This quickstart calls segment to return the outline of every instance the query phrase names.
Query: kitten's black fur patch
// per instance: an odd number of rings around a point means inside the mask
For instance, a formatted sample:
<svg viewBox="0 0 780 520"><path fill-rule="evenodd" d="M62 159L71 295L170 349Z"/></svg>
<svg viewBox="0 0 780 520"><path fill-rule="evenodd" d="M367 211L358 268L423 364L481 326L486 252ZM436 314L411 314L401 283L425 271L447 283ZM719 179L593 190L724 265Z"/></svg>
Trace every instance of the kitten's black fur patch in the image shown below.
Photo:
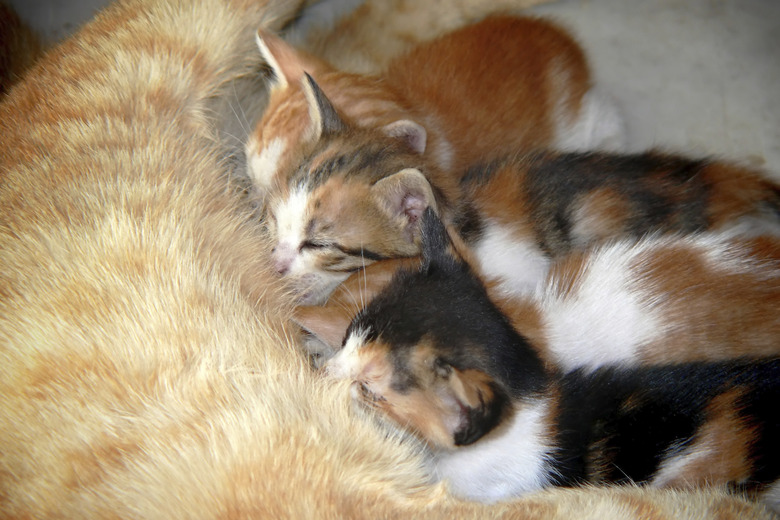
<svg viewBox="0 0 780 520"><path fill-rule="evenodd" d="M463 177L461 185L468 193L469 188L489 183L501 168L515 169L524 176L523 185L518 188L527 198L538 244L545 253L557 257L570 251L573 243L572 226L576 224L573 213L577 199L598 189L609 188L631 206L626 227L627 233L638 236L654 231L672 231L693 232L708 228L707 202L710 189L699 173L708 161L650 152L630 155L619 155L599 152L539 153L510 156L472 166ZM469 243L476 239L483 224L468 200L455 220L457 230L470 232L463 237Z"/></svg>
<svg viewBox="0 0 780 520"><path fill-rule="evenodd" d="M335 108L331 103L314 79L308 73L304 73L307 83L313 94L320 117L321 131L323 135L334 134L342 131L346 128L342 119Z"/></svg>
<svg viewBox="0 0 780 520"><path fill-rule="evenodd" d="M755 468L751 480L734 487L754 492L780 478L780 415L776 412L780 396L780 359L739 360L640 367L608 366L591 370L583 369L565 373L547 372L530 344L510 326L507 320L489 300L482 284L463 261L449 253L449 240L442 224L429 208L423 217L423 262L420 271L402 271L350 326L373 329L373 339L379 337L391 346L397 371L409 371L404 364L409 349L425 338L432 341L443 361L457 368L481 370L494 380L495 398L486 410L475 406L454 438L456 445L472 444L494 429L508 415L513 403L548 395L554 398L550 468L554 484L568 487L582 482L643 483L653 480L664 461L695 443L697 430L713 417L708 416L713 399L726 393L736 402L735 413L755 435L750 439L748 464Z"/></svg>
<svg viewBox="0 0 780 520"><path fill-rule="evenodd" d="M631 215L626 226L632 235L641 235L651 230L694 232L708 227L706 208L708 188L698 174L705 162L681 157L646 153L630 155L594 153L538 154L530 163L526 178L528 192L538 236L546 238L541 242L544 250L557 256L571 249L571 226L573 219L571 212L576 198L598 188L608 188L624 197L631 204Z"/></svg>
<svg viewBox="0 0 780 520"><path fill-rule="evenodd" d="M423 266L418 270L401 270L388 287L360 312L350 326L347 335L356 330L369 330L378 338L391 345L400 359L404 358L407 351L426 338L434 344L441 359L459 370L476 369L493 375L509 395L524 395L542 390L546 380L541 359L490 301L484 288L465 263L448 254L449 239L441 222L430 207L422 217ZM511 377L517 373L525 373L523 378ZM487 344L493 346L489 351L482 346Z"/></svg>
<svg viewBox="0 0 780 520"><path fill-rule="evenodd" d="M776 408L780 395L780 359L758 361L704 362L665 366L628 368L610 367L593 371L577 370L563 376L560 382L561 397L559 408L557 446L554 465L557 485L572 485L587 481L592 475L592 454L588 451L595 445L599 445L599 476L610 483L647 482L652 478L666 456L682 451L690 444L696 431L707 419L707 407L715 397L729 390L741 389L744 393L740 403L745 420L760 430L753 447L753 461L757 470L754 476L757 482L771 482L780 477L780 455L777 448L777 437L780 419Z"/></svg>

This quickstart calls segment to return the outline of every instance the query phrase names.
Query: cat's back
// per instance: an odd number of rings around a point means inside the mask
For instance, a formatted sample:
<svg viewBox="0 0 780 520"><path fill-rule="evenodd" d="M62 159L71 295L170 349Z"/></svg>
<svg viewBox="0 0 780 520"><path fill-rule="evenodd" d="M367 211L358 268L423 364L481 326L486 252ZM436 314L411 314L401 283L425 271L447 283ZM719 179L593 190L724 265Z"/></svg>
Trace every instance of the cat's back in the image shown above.
<svg viewBox="0 0 780 520"><path fill-rule="evenodd" d="M577 112L583 95L590 87L590 75L584 53L574 39L554 23L539 18L504 16L493 16L421 45L391 63L386 74L389 82L424 111L442 119L442 127L460 156L459 165L463 165L487 155L548 145L554 141L556 130L556 118L572 116Z"/></svg>

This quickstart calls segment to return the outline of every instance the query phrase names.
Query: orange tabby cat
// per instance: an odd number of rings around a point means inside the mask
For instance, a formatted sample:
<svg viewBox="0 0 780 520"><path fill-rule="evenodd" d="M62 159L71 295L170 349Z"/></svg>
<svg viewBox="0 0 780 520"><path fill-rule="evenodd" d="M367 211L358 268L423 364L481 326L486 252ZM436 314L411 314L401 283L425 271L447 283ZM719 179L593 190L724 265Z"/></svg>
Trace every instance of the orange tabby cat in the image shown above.
<svg viewBox="0 0 780 520"><path fill-rule="evenodd" d="M290 172L320 135L319 121L311 114L302 83L304 71L311 75L342 115L361 126L383 129L387 134L404 136L414 149L421 152L445 172L460 172L473 161L505 151L551 146L568 149L588 149L602 146L617 148L622 147L622 123L611 105L593 87L585 56L575 41L564 30L543 19L495 16L423 44L392 61L381 76L363 76L341 72L320 59L295 49L269 33L262 33L258 44L275 77L268 107L246 146L249 175L258 191L273 191L278 172Z"/></svg>
<svg viewBox="0 0 780 520"><path fill-rule="evenodd" d="M456 500L440 485L432 485L418 443L352 411L340 386L325 381L306 366L283 324L291 317L289 295L280 290L262 260L269 249L248 208L224 182L229 171L215 125L233 114L216 110L233 91L234 80L255 72L251 49L257 26L272 29L292 16L298 2L245 0L124 0L107 9L66 42L50 51L0 104L0 358L0 518L410 518L421 515L431 518L641 519L772 518L764 508L717 491L683 493L603 488L543 493L528 499L488 507Z"/></svg>

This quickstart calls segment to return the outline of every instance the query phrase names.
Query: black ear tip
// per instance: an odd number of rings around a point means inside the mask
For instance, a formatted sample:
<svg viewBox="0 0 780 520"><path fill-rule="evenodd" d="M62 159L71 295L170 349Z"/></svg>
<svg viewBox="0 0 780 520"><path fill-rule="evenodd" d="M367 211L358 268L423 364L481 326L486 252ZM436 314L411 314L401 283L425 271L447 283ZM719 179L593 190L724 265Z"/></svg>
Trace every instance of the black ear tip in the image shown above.
<svg viewBox="0 0 780 520"><path fill-rule="evenodd" d="M313 99L309 100L319 115L321 130L323 134L332 133L337 133L345 129L345 125L340 116L323 91L314 79L308 72L304 71L304 80L308 86Z"/></svg>
<svg viewBox="0 0 780 520"><path fill-rule="evenodd" d="M304 76L306 82L313 92L318 98L324 96L321 89L318 84L315 80L309 73L304 71Z"/></svg>
<svg viewBox="0 0 780 520"><path fill-rule="evenodd" d="M422 216L421 227L421 246L423 258L423 267L427 268L437 259L442 259L446 257L446 249L449 243L449 237L445 228L442 222L433 209L429 206L424 212Z"/></svg>
<svg viewBox="0 0 780 520"><path fill-rule="evenodd" d="M421 233L424 244L431 244L441 242L446 234L443 224L432 208L429 205L423 212L421 223Z"/></svg>

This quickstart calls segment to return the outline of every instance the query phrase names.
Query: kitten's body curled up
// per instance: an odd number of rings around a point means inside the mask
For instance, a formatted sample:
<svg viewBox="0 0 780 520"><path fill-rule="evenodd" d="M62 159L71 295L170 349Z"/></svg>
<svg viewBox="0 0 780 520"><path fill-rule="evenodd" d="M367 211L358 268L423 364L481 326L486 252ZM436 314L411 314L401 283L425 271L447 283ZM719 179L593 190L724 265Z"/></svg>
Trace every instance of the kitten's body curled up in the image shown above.
<svg viewBox="0 0 780 520"><path fill-rule="evenodd" d="M454 256L444 228L430 209L423 221L423 262L419 270L401 270L397 277L364 308L349 325L342 350L326 365L330 375L353 380L353 395L361 402L379 410L425 439L433 448L437 471L461 495L490 502L551 485L632 481L657 486L679 487L729 484L756 494L777 507L780 454L775 444L780 428L774 403L780 398L780 360L776 345L729 360L740 352L702 351L672 339L662 354L665 363L637 367L637 359L608 359L583 344L583 357L594 355L588 366L563 370L544 359L530 338L539 333L523 336L489 299L486 291L465 262ZM779 267L776 247L772 266L764 267L774 300L765 302L767 318L777 308ZM735 271L749 269L750 259L728 255L720 260L716 247L711 260L729 263ZM560 291L571 290L577 279L559 277ZM625 305L620 296L605 292L617 307ZM755 334L777 334L777 323ZM677 251L690 261L694 251ZM662 260L675 249L658 254Z"/></svg>
<svg viewBox="0 0 780 520"><path fill-rule="evenodd" d="M433 207L447 224L455 226L472 249L486 277L501 283L506 293L527 294L543 279L552 258L611 239L657 232L688 232L732 227L752 219L762 227L778 228L779 188L760 172L719 161L691 159L677 155L650 152L630 155L601 152L554 152L518 153L470 166L457 183L404 139L390 137L377 130L356 128L342 118L314 82L310 82L312 109L320 123L319 139L294 169L282 176L288 180L268 198L267 207L277 245L273 255L277 270L296 282L304 302L319 303L350 273L375 260L418 255L419 251L419 218L426 207Z"/></svg>

